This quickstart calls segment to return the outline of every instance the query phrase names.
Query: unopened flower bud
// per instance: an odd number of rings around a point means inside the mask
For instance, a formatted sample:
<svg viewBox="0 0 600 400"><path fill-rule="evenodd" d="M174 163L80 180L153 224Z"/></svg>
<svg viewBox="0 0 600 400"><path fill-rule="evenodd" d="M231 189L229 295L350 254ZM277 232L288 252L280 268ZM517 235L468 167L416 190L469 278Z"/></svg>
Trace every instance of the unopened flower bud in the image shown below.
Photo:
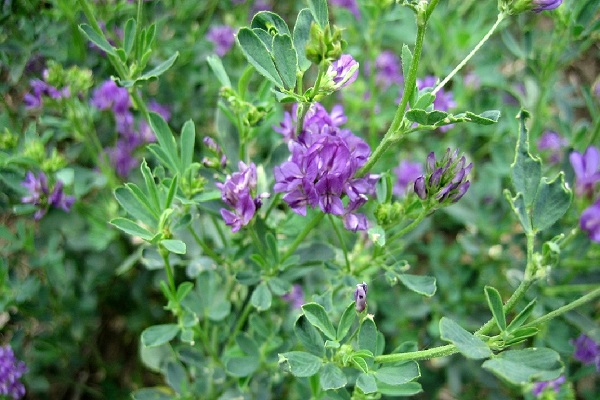
<svg viewBox="0 0 600 400"><path fill-rule="evenodd" d="M357 287L354 294L354 298L356 303L355 307L358 312L363 312L365 309L367 305L367 285L364 281L363 283L357 284L356 287Z"/></svg>

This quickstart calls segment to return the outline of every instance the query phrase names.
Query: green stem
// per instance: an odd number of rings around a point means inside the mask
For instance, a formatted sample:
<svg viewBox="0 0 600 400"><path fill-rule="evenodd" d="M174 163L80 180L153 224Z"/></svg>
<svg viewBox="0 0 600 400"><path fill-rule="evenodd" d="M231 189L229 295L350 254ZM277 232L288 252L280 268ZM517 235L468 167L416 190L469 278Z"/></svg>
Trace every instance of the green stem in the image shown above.
<svg viewBox="0 0 600 400"><path fill-rule="evenodd" d="M191 234L198 245L202 248L203 252L213 259L213 260L219 264L226 264L225 260L203 241L192 227L188 225L188 230Z"/></svg>
<svg viewBox="0 0 600 400"><path fill-rule="evenodd" d="M583 296L578 299L547 314L541 317L540 317L529 323L524 325L523 328L534 327L542 324L546 322L578 307L600 296L600 287L597 287L596 289Z"/></svg>
<svg viewBox="0 0 600 400"><path fill-rule="evenodd" d="M385 242L390 243L405 235L407 233L411 231L418 226L419 223L428 215L430 211L430 210L429 206L423 209L423 210L417 217L415 220L401 230L390 237Z"/></svg>
<svg viewBox="0 0 600 400"><path fill-rule="evenodd" d="M491 36L506 16L504 13L498 14L496 22L494 24L490 29L467 56L455 67L449 75L434 88L431 94L434 95L443 88L445 84L453 78L455 74L461 70Z"/></svg>
<svg viewBox="0 0 600 400"><path fill-rule="evenodd" d="M167 278L173 297L175 297L176 293L176 288L174 279L174 275L170 264L169 257L169 253L166 249L160 248L159 249L159 253L161 254L165 267Z"/></svg>
<svg viewBox="0 0 600 400"><path fill-rule="evenodd" d="M229 338L228 343L228 344L232 344L240 330L241 330L247 319L249 314L253 307L250 301L248 300L243 309Z"/></svg>
<svg viewBox="0 0 600 400"><path fill-rule="evenodd" d="M329 219L332 226L337 236L344 255L346 267L346 268L349 273L351 269L349 260L348 255L347 247L341 233L332 216L330 215L329 214Z"/></svg>
<svg viewBox="0 0 600 400"><path fill-rule="evenodd" d="M322 220L325 215L325 213L319 211L315 217L306 225L303 231L299 234L291 245L281 258L280 264L282 264L295 252L297 248L312 229Z"/></svg>
<svg viewBox="0 0 600 400"><path fill-rule="evenodd" d="M448 356L459 352L455 345L450 344L448 345L440 346L425 350L411 352L392 354L376 356L374 361L377 363L387 363L414 360L426 360L434 358Z"/></svg>

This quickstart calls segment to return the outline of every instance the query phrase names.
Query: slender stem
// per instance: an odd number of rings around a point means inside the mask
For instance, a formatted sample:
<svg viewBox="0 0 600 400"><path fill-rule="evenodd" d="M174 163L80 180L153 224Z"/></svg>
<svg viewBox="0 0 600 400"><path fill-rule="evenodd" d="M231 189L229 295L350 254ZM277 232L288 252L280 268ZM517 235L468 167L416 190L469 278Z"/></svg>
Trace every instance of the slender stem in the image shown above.
<svg viewBox="0 0 600 400"><path fill-rule="evenodd" d="M450 344L446 345L440 346L425 350L411 352L382 355L375 357L374 361L377 363L385 363L412 360L426 360L434 358L448 356L459 352L455 345Z"/></svg>
<svg viewBox="0 0 600 400"><path fill-rule="evenodd" d="M496 21L490 29L467 56L452 70L449 75L434 88L431 94L434 95L443 88L445 84L449 82L455 74L461 70L491 36L506 16L504 13L499 13Z"/></svg>
<svg viewBox="0 0 600 400"><path fill-rule="evenodd" d="M600 296L600 287L597 287L596 289L583 296L578 299L547 314L541 317L540 317L529 323L524 325L523 328L528 327L535 327L576 308Z"/></svg>
<svg viewBox="0 0 600 400"><path fill-rule="evenodd" d="M248 316L253 307L250 301L248 300L245 305L229 338L228 343L229 344L233 343L237 334L242 328L245 323Z"/></svg>
<svg viewBox="0 0 600 400"><path fill-rule="evenodd" d="M318 212L318 213L305 227L303 231L299 234L291 245L281 258L281 263L283 263L295 252L297 248L312 229L322 220L325 215L326 214L322 212Z"/></svg>
<svg viewBox="0 0 600 400"><path fill-rule="evenodd" d="M172 270L169 259L169 253L166 249L160 248L159 251L163 259L164 264L168 282L173 296L177 295L176 294L176 290L173 271Z"/></svg>
<svg viewBox="0 0 600 400"><path fill-rule="evenodd" d="M348 250L342 235L332 216L330 215L329 214L329 219L332 226L337 236L344 255L345 260L346 268L348 272L351 270L350 264L348 256Z"/></svg>
<svg viewBox="0 0 600 400"><path fill-rule="evenodd" d="M415 220L398 232L396 233L385 241L389 243L403 236L418 226L419 223L428 215L430 211L430 207L426 207L417 217Z"/></svg>
<svg viewBox="0 0 600 400"><path fill-rule="evenodd" d="M188 226L188 230L191 234L196 242L202 249L204 253L205 253L215 261L219 264L226 264L225 260L219 255L209 246L202 240L194 229L190 226Z"/></svg>

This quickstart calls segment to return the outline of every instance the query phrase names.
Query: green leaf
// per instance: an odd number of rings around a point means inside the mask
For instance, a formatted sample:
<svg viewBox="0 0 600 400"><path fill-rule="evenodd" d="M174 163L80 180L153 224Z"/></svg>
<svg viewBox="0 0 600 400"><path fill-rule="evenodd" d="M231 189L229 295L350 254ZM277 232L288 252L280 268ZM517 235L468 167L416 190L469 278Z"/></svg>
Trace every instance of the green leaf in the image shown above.
<svg viewBox="0 0 600 400"><path fill-rule="evenodd" d="M155 182L154 177L148 166L146 159L143 159L140 168L142 174L145 182L146 190L149 195L149 201L151 205L153 210L157 213L161 210L158 194L158 190Z"/></svg>
<svg viewBox="0 0 600 400"><path fill-rule="evenodd" d="M156 347L168 342L174 338L179 332L179 328L177 324L164 324L160 325L155 325L147 328L142 332L141 336L141 340L142 344L146 347Z"/></svg>
<svg viewBox="0 0 600 400"><path fill-rule="evenodd" d="M406 118L411 121L419 123L421 125L427 125L432 126L448 117L449 114L445 112L437 110L428 111L420 109L412 109L406 112Z"/></svg>
<svg viewBox="0 0 600 400"><path fill-rule="evenodd" d="M420 109L424 110L431 105L432 105L436 97L436 96L430 93L431 92L426 92L421 95L418 99L413 108L416 109Z"/></svg>
<svg viewBox="0 0 600 400"><path fill-rule="evenodd" d="M371 353L376 354L377 346L377 329L374 321L370 318L367 318L362 322L358 336L359 349L364 350L369 350Z"/></svg>
<svg viewBox="0 0 600 400"><path fill-rule="evenodd" d="M327 390L338 389L344 387L347 383L346 377L342 371L339 367L332 363L328 363L324 365L319 374L320 379L320 383L323 390Z"/></svg>
<svg viewBox="0 0 600 400"><path fill-rule="evenodd" d="M336 339L339 341L343 340L346 335L347 335L355 320L356 319L355 302L351 302L347 307L341 317L337 330Z"/></svg>
<svg viewBox="0 0 600 400"><path fill-rule="evenodd" d="M534 231L540 231L548 228L551 226L567 212L572 200L572 191L566 185L564 179L564 173L561 171L554 180L550 181L546 178L542 178L538 189L533 208L532 219L532 223Z"/></svg>
<svg viewBox="0 0 600 400"><path fill-rule="evenodd" d="M325 28L329 24L328 9L326 0L308 0L309 8L315 20L321 28Z"/></svg>
<svg viewBox="0 0 600 400"><path fill-rule="evenodd" d="M421 385L417 382L411 382L401 385L394 386L379 382L377 386L378 386L378 392L384 395L391 396L409 397L419 393L423 391Z"/></svg>
<svg viewBox="0 0 600 400"><path fill-rule="evenodd" d="M529 317L533 311L536 304L536 299L534 299L514 318L508 326L507 329L508 332L512 332L521 327Z"/></svg>
<svg viewBox="0 0 600 400"><path fill-rule="evenodd" d="M524 327L515 330L511 335L511 337L505 341L505 346L511 346L515 344L523 341L530 337L537 335L539 333L539 329L534 327Z"/></svg>
<svg viewBox="0 0 600 400"><path fill-rule="evenodd" d="M375 378L373 375L363 373L358 376L356 381L356 385L363 393L368 394L373 393L377 391L377 386Z"/></svg>
<svg viewBox="0 0 600 400"><path fill-rule="evenodd" d="M211 69L223 87L232 87L230 79L223 65L221 60L219 56L213 55L207 56L207 61Z"/></svg>
<svg viewBox="0 0 600 400"><path fill-rule="evenodd" d="M136 81L139 81L153 79L158 77L168 70L175 62L179 55L179 52L175 52L172 56L158 65L154 68L146 72L136 79Z"/></svg>
<svg viewBox="0 0 600 400"><path fill-rule="evenodd" d="M293 41L295 50L296 50L299 69L304 72L311 66L311 62L306 57L306 45L309 39L310 27L314 19L310 10L308 9L303 9L299 12L293 32Z"/></svg>
<svg viewBox="0 0 600 400"><path fill-rule="evenodd" d="M520 385L528 383L532 381L546 381L556 379L563 371L559 354L553 350L546 348L528 348L521 350L512 350L506 351L491 359L485 361L482 366L500 377L514 384Z"/></svg>
<svg viewBox="0 0 600 400"><path fill-rule="evenodd" d="M259 29L265 31L271 35L269 36L274 36L278 34L291 36L291 33L287 24L279 15L270 11L260 11L252 17L251 26L252 29Z"/></svg>
<svg viewBox="0 0 600 400"><path fill-rule="evenodd" d="M437 289L436 283L436 279L434 277L417 275L407 274L396 274L399 278L406 287L415 292L425 296L430 297L434 295Z"/></svg>
<svg viewBox="0 0 600 400"><path fill-rule="evenodd" d="M246 377L252 375L256 370L259 366L259 358L254 356L244 356L240 357L233 357L226 361L226 369L229 374L238 377Z"/></svg>
<svg viewBox="0 0 600 400"><path fill-rule="evenodd" d="M325 309L320 304L314 303L309 303L302 306L303 312L306 317L311 324L323 332L329 339L334 340L336 339L336 333L334 328L326 313Z"/></svg>
<svg viewBox="0 0 600 400"><path fill-rule="evenodd" d="M367 373L369 370L368 364L366 360L365 361L365 357L358 355L354 354L351 359L352 363L364 373Z"/></svg>
<svg viewBox="0 0 600 400"><path fill-rule="evenodd" d="M469 122L475 123L481 125L491 125L497 123L500 117L501 113L499 110L488 110L478 115L469 111L468 110L465 114Z"/></svg>
<svg viewBox="0 0 600 400"><path fill-rule="evenodd" d="M489 286L485 286L485 289L484 289L487 301L496 323L501 331L506 330L506 318L503 309L503 303L502 299L498 290L493 287Z"/></svg>
<svg viewBox="0 0 600 400"><path fill-rule="evenodd" d="M165 210L170 208L171 206L177 190L178 176L179 175L175 175L171 180L163 208Z"/></svg>
<svg viewBox="0 0 600 400"><path fill-rule="evenodd" d="M172 388L180 395L189 385L189 381L187 377L187 373L185 369L181 363L177 361L172 361L167 364L165 377L168 384Z"/></svg>
<svg viewBox="0 0 600 400"><path fill-rule="evenodd" d="M195 126L192 120L187 120L184 124L181 131L180 143L181 157L181 171L186 171L193 162L194 148L196 135L195 130Z"/></svg>
<svg viewBox="0 0 600 400"><path fill-rule="evenodd" d="M522 110L520 114L520 125L519 136L515 152L515 157L514 161L511 165L511 175L513 184L517 193L522 193L525 206L527 209L531 206L536 196L537 191L540 184L541 174L541 162L539 158L532 156L529 150L529 139L527 130L525 126L525 120L529 115L526 111Z"/></svg>
<svg viewBox="0 0 600 400"><path fill-rule="evenodd" d="M389 367L385 367L381 368L375 372L375 378L379 381L391 385L401 385L420 377L420 372L418 364L413 361L409 361L400 365Z"/></svg>
<svg viewBox="0 0 600 400"><path fill-rule="evenodd" d="M292 291L292 286L289 282L277 277L273 277L269 279L268 284L270 288L273 293L274 294L278 296L282 296L291 291Z"/></svg>
<svg viewBox="0 0 600 400"><path fill-rule="evenodd" d="M149 122L155 134L160 147L167 159L168 163L168 167L170 167L172 172L178 171L179 161L175 139L171 130L166 122L160 114L152 112L149 115Z"/></svg>
<svg viewBox="0 0 600 400"><path fill-rule="evenodd" d="M385 231L381 226L375 226L370 228L369 228L367 233L368 233L370 240L374 242L377 246L382 247L384 246L386 242L386 238Z"/></svg>
<svg viewBox="0 0 600 400"><path fill-rule="evenodd" d="M288 35L278 35L273 36L272 49L272 53L275 66L283 82L285 89L289 90L294 88L296 83L296 72L298 68L297 57L296 52L293 46L291 37Z"/></svg>
<svg viewBox="0 0 600 400"><path fill-rule="evenodd" d="M178 286L176 294L176 298L178 302L181 302L193 288L193 286L194 286L192 282L183 282Z"/></svg>
<svg viewBox="0 0 600 400"><path fill-rule="evenodd" d="M116 50L107 40L104 35L97 32L90 26L86 24L79 25L79 30L83 33L86 38L92 42L102 50L108 54L113 56L117 56Z"/></svg>
<svg viewBox="0 0 600 400"><path fill-rule="evenodd" d="M522 193L517 193L516 197L512 198L509 190L505 190L504 194L510 205L513 211L517 216L523 228L525 233L531 233L532 231L531 221L524 201Z"/></svg>
<svg viewBox="0 0 600 400"><path fill-rule="evenodd" d="M110 221L110 223L119 229L133 236L139 237L149 242L154 236L152 233L134 222L128 219L124 218L116 218Z"/></svg>
<svg viewBox="0 0 600 400"><path fill-rule="evenodd" d="M259 349L254 339L250 337L247 333L241 333L236 336L235 340L238 345L247 355L252 356L258 358L259 356Z"/></svg>
<svg viewBox="0 0 600 400"><path fill-rule="evenodd" d="M116 188L114 194L117 201L126 212L136 219L151 227L156 227L158 220L158 215L152 210L152 206L148 203L147 196L134 184L130 183L124 187Z"/></svg>
<svg viewBox="0 0 600 400"><path fill-rule="evenodd" d="M173 253L180 254L186 254L186 244L182 241L180 240L166 239L160 242L167 250Z"/></svg>
<svg viewBox="0 0 600 400"><path fill-rule="evenodd" d="M322 359L309 353L297 351L293 351L291 352L283 353L279 354L279 363L287 363L289 365L290 371L295 377L309 377L316 374L321 369L322 363Z"/></svg>
<svg viewBox="0 0 600 400"><path fill-rule="evenodd" d="M259 38L255 32L248 28L242 28L238 31L237 40L244 55L251 65L252 64L258 72L272 82L279 88L285 87L280 77L271 55L268 50L266 45Z"/></svg>
<svg viewBox="0 0 600 400"><path fill-rule="evenodd" d="M316 356L323 357L324 355L324 343L322 338L318 331L308 320L305 315L301 315L296 321L294 325L294 331L296 336L305 349Z"/></svg>
<svg viewBox="0 0 600 400"><path fill-rule="evenodd" d="M145 388L139 389L131 393L132 399L135 400L172 400L173 396L172 392L164 387L160 387L156 388Z"/></svg>
<svg viewBox="0 0 600 400"><path fill-rule="evenodd" d="M135 42L136 20L134 18L130 18L126 23L124 30L123 48L127 56L132 52L133 46Z"/></svg>
<svg viewBox="0 0 600 400"><path fill-rule="evenodd" d="M446 317L442 317L439 324L440 335L442 339L453 343L465 357L473 359L480 359L489 357L493 355L486 343L461 327L454 321Z"/></svg>
<svg viewBox="0 0 600 400"><path fill-rule="evenodd" d="M252 305L259 311L263 311L269 309L271 306L272 299L272 295L266 283L262 282L255 288L253 292L250 300Z"/></svg>

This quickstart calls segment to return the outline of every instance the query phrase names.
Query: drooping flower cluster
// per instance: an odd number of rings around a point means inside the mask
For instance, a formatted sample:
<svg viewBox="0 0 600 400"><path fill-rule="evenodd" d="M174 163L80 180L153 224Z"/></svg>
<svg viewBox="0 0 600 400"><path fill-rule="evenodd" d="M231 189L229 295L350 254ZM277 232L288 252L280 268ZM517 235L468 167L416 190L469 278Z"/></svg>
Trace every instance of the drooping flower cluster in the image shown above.
<svg viewBox="0 0 600 400"><path fill-rule="evenodd" d="M221 57L225 55L232 47L235 42L235 30L231 27L227 25L215 25L210 28L206 36L207 39L214 44L216 54Z"/></svg>
<svg viewBox="0 0 600 400"><path fill-rule="evenodd" d="M6 345L4 346L0 346L0 396L9 396L13 399L20 399L25 395L26 391L24 386L20 379L27 371L27 368L24 362L17 360L10 345Z"/></svg>
<svg viewBox="0 0 600 400"><path fill-rule="evenodd" d="M423 175L423 168L421 163L402 160L397 168L394 169L394 172L397 177L397 179L393 187L393 191L394 195L401 197L405 196L408 190L412 190L416 179Z"/></svg>
<svg viewBox="0 0 600 400"><path fill-rule="evenodd" d="M69 212L75 200L74 196L68 196L63 193L63 184L60 180L56 182L52 191L49 190L47 176L42 171L36 176L33 172L29 171L26 175L25 180L20 184L28 190L29 194L21 199L21 203L35 205L37 209L34 215L34 220L40 220L46 213L50 207L63 209L65 212Z"/></svg>
<svg viewBox="0 0 600 400"><path fill-rule="evenodd" d="M377 84L384 90L393 84L400 84L404 80L401 72L400 61L397 55L391 51L385 50L380 53L375 60L376 80Z"/></svg>
<svg viewBox="0 0 600 400"><path fill-rule="evenodd" d="M306 207L319 207L323 212L343 217L345 228L353 231L367 229L367 221L365 215L354 212L367 201L369 195L374 193L374 178L369 176L356 179L355 174L365 163L370 154L369 145L348 130L339 127L347 120L340 105L335 107L330 115L320 104L315 103L306 115L301 134L295 138L291 115L284 119L281 131L287 139L291 155L287 161L275 168L275 192L286 193L283 197L293 211L301 215L306 215ZM348 199L347 205L341 200L345 195Z"/></svg>
<svg viewBox="0 0 600 400"><path fill-rule="evenodd" d="M444 156L441 160L437 160L433 151L427 156L426 173L417 178L414 183L414 191L422 200L431 199L437 200L440 204L445 203L455 203L465 194L470 186L470 182L467 178L472 168L472 163L466 164L466 160L464 156L458 157L458 149L453 152L448 148Z"/></svg>
<svg viewBox="0 0 600 400"><path fill-rule="evenodd" d="M571 152L569 159L575 173L575 191L577 195L582 196L592 197L596 183L600 182L600 152L598 148L594 146L588 147L583 155L577 151Z"/></svg>
<svg viewBox="0 0 600 400"><path fill-rule="evenodd" d="M550 152L550 156L549 161L552 163L558 163L561 159L562 149L568 145L568 141L557 133L553 131L546 131L541 136L538 141L538 150L547 150Z"/></svg>
<svg viewBox="0 0 600 400"><path fill-rule="evenodd" d="M90 103L99 110L111 110L115 118L117 130L119 136L114 146L106 149L108 155L115 170L119 176L126 177L132 169L139 165L139 160L134 154L135 150L140 146L144 144L154 142L156 139L149 125L143 120L139 125L139 129L135 129L133 114L130 109L132 105L127 89L120 87L112 80L107 80L98 88L93 93ZM160 114L164 119L168 121L170 117L170 113L167 108L153 101L148 106L149 110Z"/></svg>
<svg viewBox="0 0 600 400"><path fill-rule="evenodd" d="M566 379L564 375L562 375L557 378L553 380L541 382L536 382L533 387L532 392L533 396L539 397L547 388L551 388L554 392L558 393L562 384L565 383Z"/></svg>
<svg viewBox="0 0 600 400"><path fill-rule="evenodd" d="M227 225L232 227L232 232L236 232L240 230L242 226L246 226L251 221L257 210L261 207L263 198L268 197L268 193L253 197L256 190L257 178L256 166L253 162L248 165L241 161L238 164L239 171L227 176L224 183L217 183L217 187L221 190L221 198L233 211L223 208L220 211L224 220Z"/></svg>
<svg viewBox="0 0 600 400"><path fill-rule="evenodd" d="M591 364L595 364L596 370L600 372L600 344L591 338L584 334L581 334L577 339L572 342L575 347L574 353L573 355L575 359L587 365Z"/></svg>

